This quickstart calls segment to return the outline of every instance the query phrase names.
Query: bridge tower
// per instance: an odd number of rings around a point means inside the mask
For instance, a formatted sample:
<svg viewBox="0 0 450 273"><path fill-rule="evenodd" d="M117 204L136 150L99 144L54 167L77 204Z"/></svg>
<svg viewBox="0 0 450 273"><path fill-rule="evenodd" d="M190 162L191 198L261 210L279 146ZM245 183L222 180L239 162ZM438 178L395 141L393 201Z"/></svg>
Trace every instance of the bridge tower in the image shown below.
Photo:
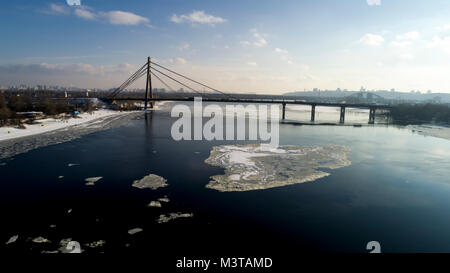
<svg viewBox="0 0 450 273"><path fill-rule="evenodd" d="M376 108L371 107L369 111L369 124L374 124L375 122L375 116Z"/></svg>
<svg viewBox="0 0 450 273"><path fill-rule="evenodd" d="M151 59L152 58L148 57L147 66L147 76L146 87L145 100L145 104L144 109L147 110L148 106L148 102L149 98L153 98L153 92L151 78ZM153 108L153 102L149 102L151 103L151 108Z"/></svg>
<svg viewBox="0 0 450 273"><path fill-rule="evenodd" d="M342 125L345 121L345 106L341 106L340 109L340 122Z"/></svg>

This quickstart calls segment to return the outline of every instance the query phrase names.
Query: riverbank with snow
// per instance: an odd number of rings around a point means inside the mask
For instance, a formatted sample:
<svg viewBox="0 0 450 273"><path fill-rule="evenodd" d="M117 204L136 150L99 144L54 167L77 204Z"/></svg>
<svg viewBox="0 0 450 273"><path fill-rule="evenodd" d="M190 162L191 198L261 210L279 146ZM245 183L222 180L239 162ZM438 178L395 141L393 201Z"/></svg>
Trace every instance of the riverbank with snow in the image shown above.
<svg viewBox="0 0 450 273"><path fill-rule="evenodd" d="M104 118L123 115L127 115L131 113L140 112L138 111L117 111L104 109L94 111L91 113L84 113L80 114L76 117L70 118L49 118L37 120L35 124L23 124L25 129L10 126L0 127L0 141L8 140L40 134L62 129L73 126L85 124L93 122L101 122ZM161 110L166 109L170 102L158 102L152 110Z"/></svg>
<svg viewBox="0 0 450 273"><path fill-rule="evenodd" d="M5 128L2 128L3 138L0 142L0 159L14 156L38 148L70 141L81 137L88 134L120 126L135 118L144 114L142 111L118 112L104 110L93 114L82 114L80 119L70 119L66 122L59 120L47 120L43 127L35 124L28 127L28 129L15 129L23 131L13 135L4 132Z"/></svg>
<svg viewBox="0 0 450 273"><path fill-rule="evenodd" d="M51 118L40 120L35 124L25 125L26 129L22 129L11 127L0 127L0 159L11 157L37 148L67 142L91 133L121 126L131 120L144 115L146 111L116 111L103 109L88 113L82 113L76 118L63 119ZM165 111L170 109L171 102L158 102L153 109L149 109L149 111Z"/></svg>
<svg viewBox="0 0 450 273"><path fill-rule="evenodd" d="M410 130L414 133L417 133L426 136L431 136L445 139L450 140L450 127L441 126L435 125L409 125L405 127Z"/></svg>
<svg viewBox="0 0 450 273"><path fill-rule="evenodd" d="M129 113L130 112L122 112L102 109L102 110L93 111L92 113L83 113L79 115L75 118L49 118L37 120L35 124L24 124L25 129L21 129L16 127L0 127L0 141L12 139L34 135L41 134L47 132L65 128L72 126L86 123L93 122L98 119L102 119L106 117L121 115Z"/></svg>

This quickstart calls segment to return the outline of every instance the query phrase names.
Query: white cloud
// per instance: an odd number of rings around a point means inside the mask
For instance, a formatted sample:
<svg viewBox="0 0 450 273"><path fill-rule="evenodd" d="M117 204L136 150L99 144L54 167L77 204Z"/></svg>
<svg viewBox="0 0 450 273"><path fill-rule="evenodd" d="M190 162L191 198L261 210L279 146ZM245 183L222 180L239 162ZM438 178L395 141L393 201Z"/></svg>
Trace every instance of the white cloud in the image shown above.
<svg viewBox="0 0 450 273"><path fill-rule="evenodd" d="M381 0L366 0L367 4L371 6L377 5L376 6L382 5L381 4Z"/></svg>
<svg viewBox="0 0 450 273"><path fill-rule="evenodd" d="M380 35L372 34L369 33L360 38L359 42L366 45L371 46L379 46L384 42L384 38Z"/></svg>
<svg viewBox="0 0 450 273"><path fill-rule="evenodd" d="M446 24L446 25L436 27L437 30L440 31L445 31L450 30L450 24Z"/></svg>
<svg viewBox="0 0 450 273"><path fill-rule="evenodd" d="M190 44L188 43L184 43L179 46L178 47L179 50L181 51L186 50L190 48Z"/></svg>
<svg viewBox="0 0 450 273"><path fill-rule="evenodd" d="M79 9L75 9L74 14L79 17L85 19L89 20L93 20L97 18L96 14L86 9L77 8Z"/></svg>
<svg viewBox="0 0 450 273"><path fill-rule="evenodd" d="M43 62L38 64L0 65L0 81L10 84L26 83L27 84L53 84L66 86L74 84L80 87L94 87L109 88L119 85L138 68L130 64L106 65L95 65L84 63L55 64ZM27 75L26 79L23 78L23 74Z"/></svg>
<svg viewBox="0 0 450 273"><path fill-rule="evenodd" d="M175 63L180 64L185 64L188 62L183 58L176 58L175 61Z"/></svg>
<svg viewBox="0 0 450 273"><path fill-rule="evenodd" d="M284 54L288 54L288 52L289 51L285 50L279 48L276 48L275 51L277 53Z"/></svg>
<svg viewBox="0 0 450 273"><path fill-rule="evenodd" d="M416 57L411 53L405 53L403 54L402 54L398 57L401 59L406 60L410 61L408 60L412 60Z"/></svg>
<svg viewBox="0 0 450 273"><path fill-rule="evenodd" d="M290 57L285 55L282 55L280 58L281 60L286 62L288 64L293 64L293 63Z"/></svg>
<svg viewBox="0 0 450 273"><path fill-rule="evenodd" d="M434 36L431 42L430 41L427 45L428 48L435 48L440 49L448 53L450 53L450 36L442 38L438 37L439 36Z"/></svg>
<svg viewBox="0 0 450 273"><path fill-rule="evenodd" d="M43 63L39 64L39 68L45 71L46 70L49 72L56 72L65 74L65 73L69 74L72 73L94 75L105 75L110 74L121 73L119 74L129 73L133 70L133 66L129 64L109 65L93 65L84 63L64 64L51 64L43 62ZM28 66L33 68L33 65Z"/></svg>
<svg viewBox="0 0 450 273"><path fill-rule="evenodd" d="M419 32L415 31L412 31L402 34L396 36L396 40L391 42L391 45L395 47L403 48L412 45L412 41L419 39L420 35Z"/></svg>
<svg viewBox="0 0 450 273"><path fill-rule="evenodd" d="M53 14L68 14L70 13L70 9L67 6L58 4L53 4L52 2L49 7L49 11L45 11L48 13Z"/></svg>
<svg viewBox="0 0 450 273"><path fill-rule="evenodd" d="M268 44L267 40L264 37L267 35L258 33L255 29L250 30L253 34L253 38L254 38L253 42L247 41L241 41L240 44L244 46L249 46L251 45L255 47L263 47Z"/></svg>
<svg viewBox="0 0 450 273"><path fill-rule="evenodd" d="M147 18L140 16L130 12L118 11L111 11L109 12L102 12L101 11L100 16L104 17L108 22L114 25L137 25L141 23L148 23L149 21Z"/></svg>
<svg viewBox="0 0 450 273"><path fill-rule="evenodd" d="M420 35L419 32L415 31L410 31L412 32L403 33L405 34L397 35L396 38L398 40L416 40L418 39Z"/></svg>
<svg viewBox="0 0 450 273"><path fill-rule="evenodd" d="M262 36L262 35L256 32L252 35L256 38L256 41L252 44L257 47L262 47L266 45L267 43L267 42Z"/></svg>
<svg viewBox="0 0 450 273"><path fill-rule="evenodd" d="M57 4L50 4L49 9L43 12L49 14L63 14L67 15L71 14L72 10L75 16L83 19L91 20L98 19L102 19L111 24L116 25L138 25L144 23L149 27L154 27L149 24L149 19L130 12L115 10L117 11L100 12L96 12L91 8L87 6L82 6L72 9L66 6Z"/></svg>
<svg viewBox="0 0 450 273"><path fill-rule="evenodd" d="M255 62L247 62L247 65L252 66L257 66L257 63Z"/></svg>
<svg viewBox="0 0 450 273"><path fill-rule="evenodd" d="M207 14L203 11L196 11L194 10L193 12L189 14L179 15L174 14L170 17L170 21L176 23L183 23L202 24L208 24L213 26L213 25L226 22L226 19Z"/></svg>
<svg viewBox="0 0 450 273"><path fill-rule="evenodd" d="M161 59L156 59L152 60L161 63L165 63L181 65L187 64L187 60L183 58L179 57L177 58Z"/></svg>
<svg viewBox="0 0 450 273"><path fill-rule="evenodd" d="M391 44L392 46L397 47L406 47L412 44L410 41L392 41Z"/></svg>

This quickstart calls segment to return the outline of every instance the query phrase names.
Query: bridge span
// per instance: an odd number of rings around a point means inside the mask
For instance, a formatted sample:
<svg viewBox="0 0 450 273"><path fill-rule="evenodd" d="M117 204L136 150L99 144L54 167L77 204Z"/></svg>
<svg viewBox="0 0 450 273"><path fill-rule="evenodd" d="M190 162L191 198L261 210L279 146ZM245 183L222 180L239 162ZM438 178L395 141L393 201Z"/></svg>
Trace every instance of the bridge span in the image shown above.
<svg viewBox="0 0 450 273"><path fill-rule="evenodd" d="M389 105L370 104L356 104L338 103L316 102L308 102L303 100L281 99L257 99L221 97L202 97L203 102L235 103L248 104L282 104L282 120L286 119L286 104L299 105L307 105L311 106L311 122L315 122L315 112L316 106L333 107L340 107L340 123L345 123L345 112L346 108L369 109L369 124L374 124L375 118L375 113L376 109L387 110L391 109ZM146 102L171 101L194 101L195 96L190 97L158 97L148 98ZM109 98L98 98L102 100L110 102L115 101L146 101L145 98L118 97L113 99ZM153 106L153 103L149 104Z"/></svg>
<svg viewBox="0 0 450 273"><path fill-rule="evenodd" d="M352 108L369 109L369 124L374 124L375 120L375 114L377 109L390 110L390 105L351 103L321 102L311 102L303 100L289 99L282 96L273 96L277 98L262 98L257 95L253 98L243 97L237 94L223 92L181 74L152 61L149 56L147 62L120 86L114 90L107 96L98 99L108 102L121 101L144 101L144 109L148 109L149 102L151 108L156 101L194 101L195 97L202 97L202 101L207 102L236 103L242 103L251 104L255 103L272 104L282 104L282 121L286 118L286 104L303 105L311 105L311 122L315 121L316 106L335 107L340 107L340 119L339 121L342 125L345 121L345 114L346 108ZM170 90L174 90L164 81L168 79L188 89L197 95L189 96L153 96L152 77L153 76L162 84ZM134 82L146 74L146 87L145 98L134 98L124 96L124 90ZM209 93L201 92L193 88L188 84L181 82L186 79L191 84L193 83L215 93Z"/></svg>

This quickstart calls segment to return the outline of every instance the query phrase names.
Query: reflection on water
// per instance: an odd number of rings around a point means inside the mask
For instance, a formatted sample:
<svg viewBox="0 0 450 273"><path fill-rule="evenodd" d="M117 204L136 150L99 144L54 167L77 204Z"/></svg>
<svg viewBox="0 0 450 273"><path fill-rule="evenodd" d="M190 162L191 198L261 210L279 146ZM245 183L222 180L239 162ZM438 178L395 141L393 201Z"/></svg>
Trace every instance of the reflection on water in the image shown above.
<svg viewBox="0 0 450 273"><path fill-rule="evenodd" d="M391 126L343 127L339 126L303 126L280 124L280 145L342 145L351 147L351 166L329 171L331 175L312 182L258 191L240 192L220 192L206 188L211 176L223 174L224 169L204 163L213 146L229 144L248 144L248 142L206 141L173 141L170 135L170 127L174 120L167 112L155 112L129 122L125 126L91 134L70 142L37 149L0 162L1 181L0 188L0 212L2 216L1 240L6 243L13 235L20 235L15 243L0 247L21 252L38 252L56 249L60 240L70 238L78 241L84 246L103 240L101 251L142 251L150 243L168 251L174 247L188 251L192 244L214 252L229 247L257 249L261 252L292 246L300 251L349 251L364 252L368 241L379 241L384 252L450 252L449 214L450 208L450 155L450 144L448 140L414 134L407 130ZM154 173L166 179L168 186L157 190L133 188L133 181ZM172 213L194 216L176 219L166 223L158 223L160 216ZM149 202L167 197L171 202L161 202L161 207L148 207ZM85 178L104 177L92 186L85 186ZM335 120L339 113L320 113L316 116ZM53 243L35 244L29 238L47 238ZM299 111L299 118L308 120L310 113ZM132 236L127 231L138 228L143 230ZM80 164L68 167L69 162ZM369 113L361 113L365 120ZM89 251L99 251L85 247Z"/></svg>

